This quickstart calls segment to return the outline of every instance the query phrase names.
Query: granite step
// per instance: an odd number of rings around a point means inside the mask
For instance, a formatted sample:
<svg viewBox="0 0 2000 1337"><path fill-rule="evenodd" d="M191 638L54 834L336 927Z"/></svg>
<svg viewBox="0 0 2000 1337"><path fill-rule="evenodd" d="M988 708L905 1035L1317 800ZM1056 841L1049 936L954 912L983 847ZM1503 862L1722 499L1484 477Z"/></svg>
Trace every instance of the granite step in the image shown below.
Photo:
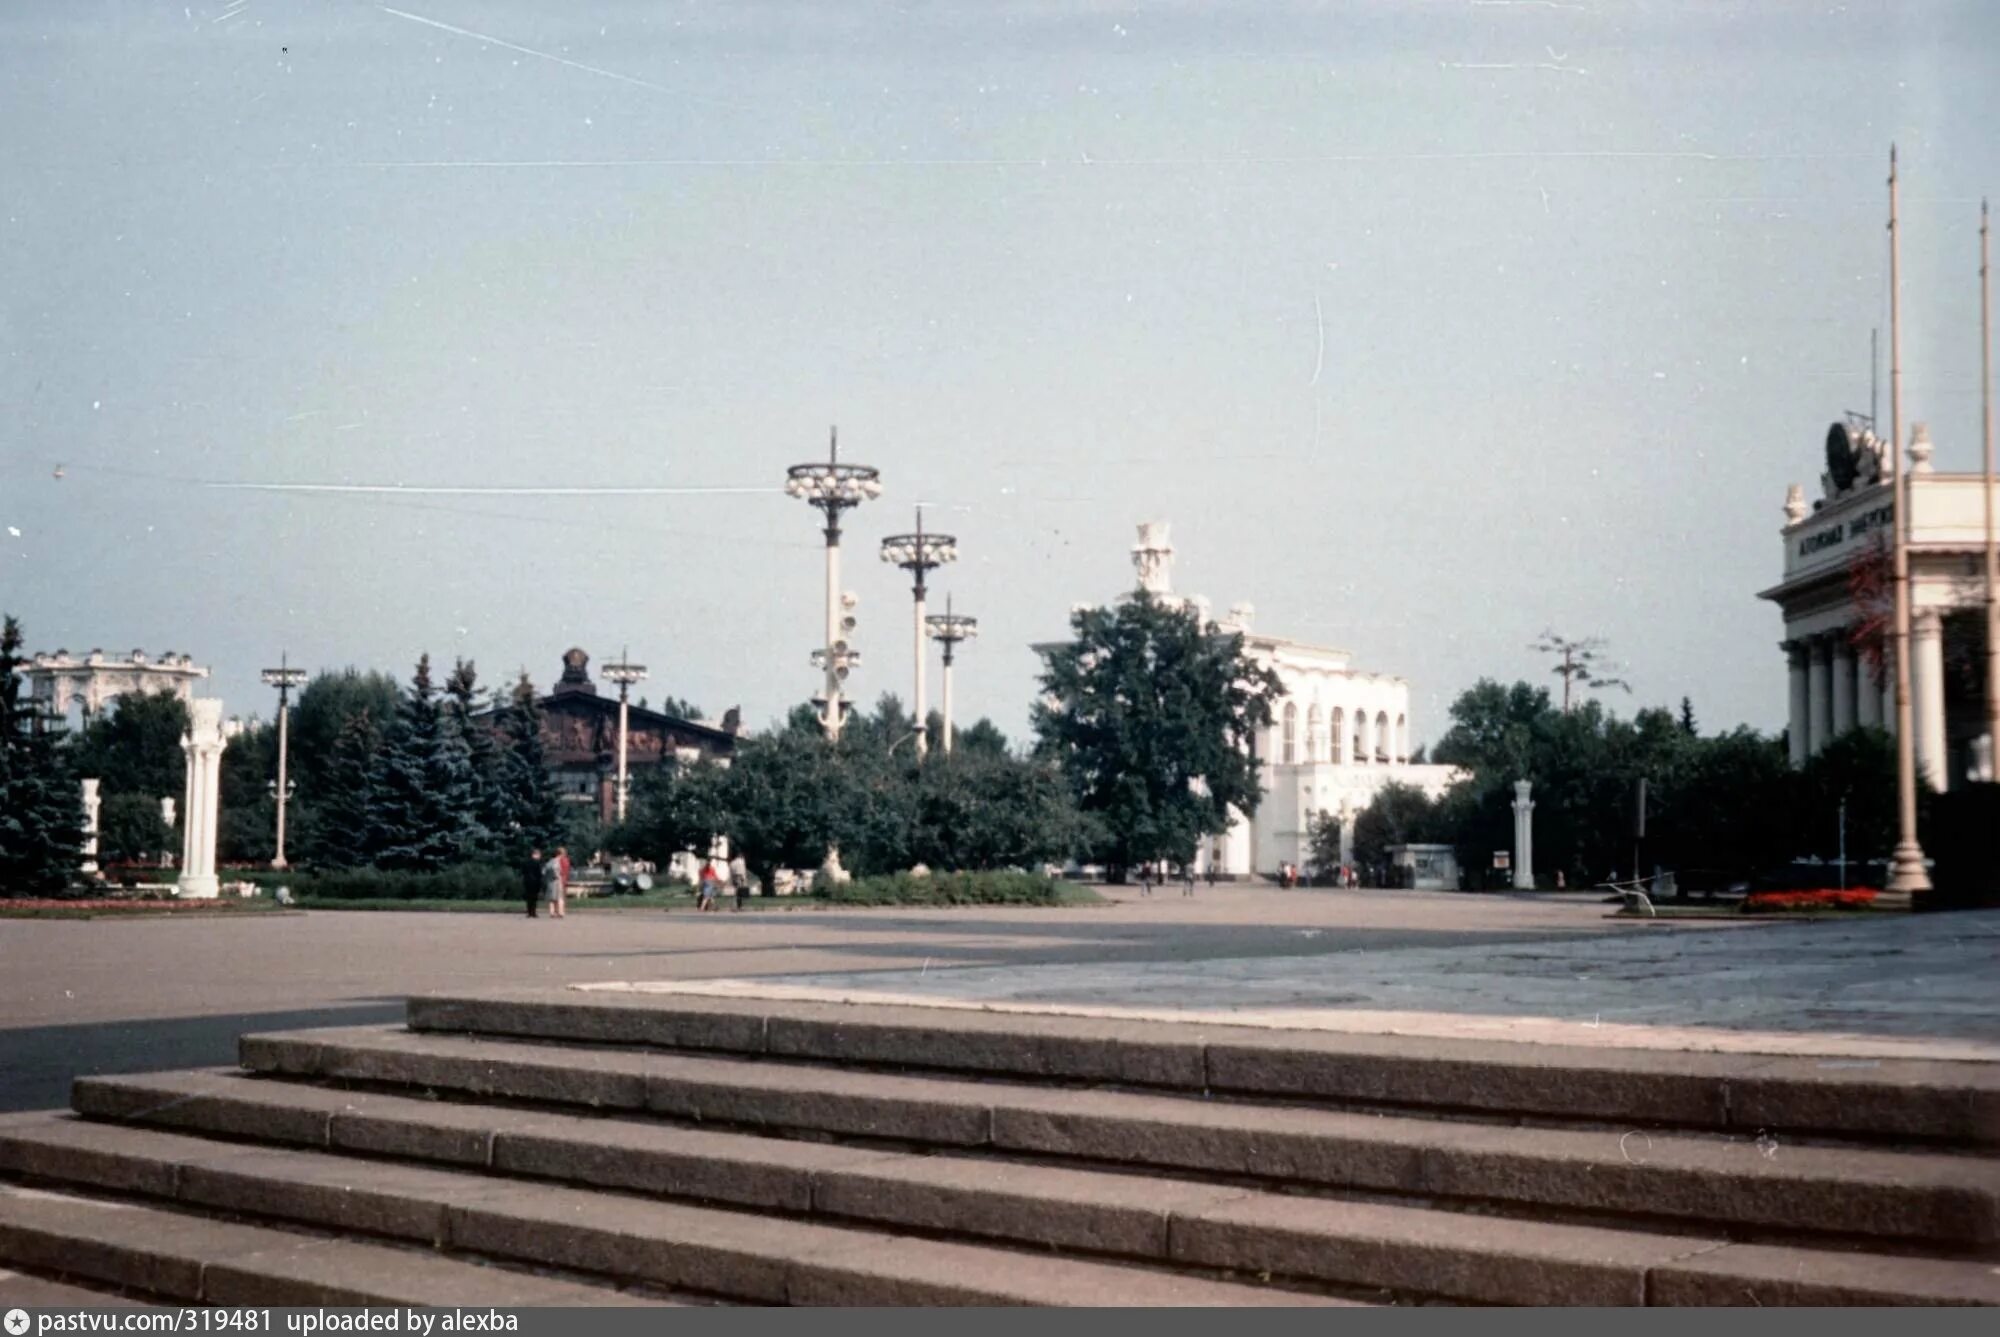
<svg viewBox="0 0 2000 1337"><path fill-rule="evenodd" d="M240 1046L243 1066L259 1073L648 1114L734 1127L1006 1153L1160 1171L1177 1171L1652 1222L1913 1242L1989 1253L2000 1239L2000 1161L1972 1155L1802 1144L1706 1134L1508 1126L1100 1089L1066 1089L998 1081L888 1074L676 1053L562 1046L376 1027L244 1036Z"/></svg>
<svg viewBox="0 0 2000 1337"><path fill-rule="evenodd" d="M216 1305L307 1306L429 1305L522 1307L660 1304L606 1287L586 1285L491 1267L422 1251L221 1220L177 1210L0 1185L0 1264L124 1289L160 1299Z"/></svg>
<svg viewBox="0 0 2000 1337"><path fill-rule="evenodd" d="M1356 1034L915 1006L856 1005L551 988L414 996L407 1005L411 1030L611 1044L1012 1078L1115 1085L1506 1117L1748 1132L1811 1133L1874 1141L2000 1147L2000 1064L1651 1051Z"/></svg>
<svg viewBox="0 0 2000 1337"><path fill-rule="evenodd" d="M987 1237L1019 1244L1485 1303L1639 1306L1655 1278L1669 1279L1685 1296L1739 1294L1744 1284L1762 1289L1766 1303L1818 1303L1832 1279L1867 1274L1875 1299L1837 1303L2000 1303L2000 1277L1980 1263L1927 1263L1800 1249L1757 1252L1771 1265L1754 1277L1741 1275L1745 1246L1710 1237L1617 1230L1265 1192L1238 1187L946 1154L926 1155L676 1126L643 1119L449 1103L255 1078L230 1070L83 1079L76 1085L76 1106L87 1115L218 1136L242 1136L358 1154L390 1155L628 1191L898 1228ZM70 1125L0 1140L0 1169L172 1195L170 1142L157 1160L140 1158L130 1143L109 1161ZM179 1184L200 1192L199 1173L181 1170Z"/></svg>
<svg viewBox="0 0 2000 1337"><path fill-rule="evenodd" d="M17 1244L0 1206L0 1262L47 1268L65 1246L87 1256L110 1247L117 1257L88 1276L141 1286L125 1256L143 1243L172 1263L202 1248L244 1251L251 1245L226 1232L265 1230L193 1215L194 1210L234 1214L356 1235L395 1239L444 1250L756 1303L873 1305L1316 1306L1353 1304L1332 1297L1168 1271L742 1212L303 1149L255 1148L178 1133L44 1115L0 1122L0 1171L21 1178L171 1201L177 1210L92 1206L95 1215ZM187 1213L187 1231L124 1227L117 1213L128 1210L159 1216ZM205 1260L193 1281L175 1274L163 1294L207 1299ZM495 1270L455 1259L410 1255L478 1272ZM344 1239L327 1242L389 1254L397 1251ZM491 1286L477 1303L573 1303L577 1301L490 1300ZM280 1299L219 1300L215 1303L291 1303Z"/></svg>

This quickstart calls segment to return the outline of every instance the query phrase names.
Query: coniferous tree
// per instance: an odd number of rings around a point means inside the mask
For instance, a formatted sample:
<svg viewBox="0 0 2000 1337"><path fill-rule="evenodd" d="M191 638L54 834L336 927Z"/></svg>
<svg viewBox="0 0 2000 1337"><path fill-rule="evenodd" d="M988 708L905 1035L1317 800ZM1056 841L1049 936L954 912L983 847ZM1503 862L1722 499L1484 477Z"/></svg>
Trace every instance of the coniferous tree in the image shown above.
<svg viewBox="0 0 2000 1337"><path fill-rule="evenodd" d="M562 839L563 829L558 792L548 772L542 741L542 714L533 685L524 669L513 689L500 721L506 745L499 752L496 768L496 811L500 816L495 831L507 859L519 859L534 847L546 850Z"/></svg>
<svg viewBox="0 0 2000 1337"><path fill-rule="evenodd" d="M345 868L368 863L370 852L370 817L376 752L380 745L380 733L369 710L363 709L346 717L330 750L322 775L320 796L314 806L315 824L311 846L315 863L326 867Z"/></svg>
<svg viewBox="0 0 2000 1337"><path fill-rule="evenodd" d="M459 756L466 770L471 799L470 813L477 830L472 839L473 851L482 858L502 857L500 834L506 829L508 819L500 777L500 750L489 728L477 719L485 694L478 686L474 662L460 658L447 681L443 706L447 723L447 742Z"/></svg>
<svg viewBox="0 0 2000 1337"><path fill-rule="evenodd" d="M78 869L83 835L83 817L80 788L53 734L36 726L34 705L21 699L21 680L15 672L22 638L17 620L9 615L0 626L0 895L21 895L62 890Z"/></svg>
<svg viewBox="0 0 2000 1337"><path fill-rule="evenodd" d="M370 844L374 863L382 868L434 872L461 860L476 835L468 766L440 708L427 654L422 656L376 759L369 812Z"/></svg>

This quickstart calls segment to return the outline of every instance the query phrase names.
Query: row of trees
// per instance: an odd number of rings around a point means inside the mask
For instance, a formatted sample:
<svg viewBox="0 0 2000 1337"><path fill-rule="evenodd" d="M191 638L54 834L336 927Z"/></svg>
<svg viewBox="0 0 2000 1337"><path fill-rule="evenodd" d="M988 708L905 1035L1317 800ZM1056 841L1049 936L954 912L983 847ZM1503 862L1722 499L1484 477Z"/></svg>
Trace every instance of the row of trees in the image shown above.
<svg viewBox="0 0 2000 1337"><path fill-rule="evenodd" d="M1843 846L1849 860L1883 858L1896 840L1895 763L1892 740L1879 730L1851 731L1822 750L1800 771L1790 767L1784 740L1744 728L1704 737L1686 700L1678 714L1655 707L1621 720L1592 700L1563 711L1543 688L1483 680L1453 702L1450 728L1431 751L1435 760L1464 768L1468 775L1436 802L1411 786L1389 785L1354 822L1354 862L1381 867L1391 845L1413 842L1452 844L1463 867L1477 880L1495 850L1512 848L1514 780L1533 781L1536 872L1546 878L1561 870L1572 886L1632 872L1636 855L1646 871L1657 865L1699 875L1702 869L1746 874L1772 870L1800 857L1835 858ZM1324 821L1315 834L1315 853L1324 867L1338 862L1338 827ZM1646 779L1646 839L1636 842L1639 779Z"/></svg>

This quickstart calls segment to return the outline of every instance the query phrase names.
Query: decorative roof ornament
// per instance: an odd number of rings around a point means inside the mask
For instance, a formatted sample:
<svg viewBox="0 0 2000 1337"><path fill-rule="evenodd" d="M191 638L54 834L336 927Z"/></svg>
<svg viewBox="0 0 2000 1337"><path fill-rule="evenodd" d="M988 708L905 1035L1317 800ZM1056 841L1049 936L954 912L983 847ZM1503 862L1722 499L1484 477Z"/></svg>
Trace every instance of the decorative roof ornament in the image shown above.
<svg viewBox="0 0 2000 1337"><path fill-rule="evenodd" d="M1140 589L1155 596L1171 595L1171 567L1174 551L1169 540L1169 523L1164 521L1147 521L1138 526L1139 542L1131 549Z"/></svg>
<svg viewBox="0 0 2000 1337"><path fill-rule="evenodd" d="M1911 469L1914 474L1926 474L1934 471L1933 457L1934 449L1926 423L1919 422L1913 427L1909 453Z"/></svg>
<svg viewBox="0 0 2000 1337"><path fill-rule="evenodd" d="M1796 483L1789 486L1785 499L1784 508L1788 526L1797 525L1807 518L1809 509L1802 486Z"/></svg>

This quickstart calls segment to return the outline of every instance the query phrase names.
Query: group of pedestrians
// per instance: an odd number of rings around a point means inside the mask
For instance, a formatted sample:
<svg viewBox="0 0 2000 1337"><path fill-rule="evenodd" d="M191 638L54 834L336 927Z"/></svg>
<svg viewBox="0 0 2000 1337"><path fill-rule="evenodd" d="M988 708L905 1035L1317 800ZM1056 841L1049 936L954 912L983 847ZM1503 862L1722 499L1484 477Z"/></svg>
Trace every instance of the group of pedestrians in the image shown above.
<svg viewBox="0 0 2000 1337"><path fill-rule="evenodd" d="M1164 888L1168 879L1165 866L1146 862L1139 864L1137 874L1142 896L1150 897L1156 881ZM1179 879L1184 897L1194 896L1195 875L1192 863L1184 863L1179 866ZM1210 886L1214 885L1214 873L1212 869L1207 873Z"/></svg>
<svg viewBox="0 0 2000 1337"><path fill-rule="evenodd" d="M740 911L746 908L750 880L746 860L739 853L729 860L726 875L713 856L705 860L698 878L696 911L715 911L719 909L719 895L725 880L733 891L736 910Z"/></svg>
<svg viewBox="0 0 2000 1337"><path fill-rule="evenodd" d="M558 846L552 855L545 859L540 848L533 849L521 867L527 917L538 917L538 905L548 905L550 918L566 918L566 895L571 876L571 864L566 846Z"/></svg>

